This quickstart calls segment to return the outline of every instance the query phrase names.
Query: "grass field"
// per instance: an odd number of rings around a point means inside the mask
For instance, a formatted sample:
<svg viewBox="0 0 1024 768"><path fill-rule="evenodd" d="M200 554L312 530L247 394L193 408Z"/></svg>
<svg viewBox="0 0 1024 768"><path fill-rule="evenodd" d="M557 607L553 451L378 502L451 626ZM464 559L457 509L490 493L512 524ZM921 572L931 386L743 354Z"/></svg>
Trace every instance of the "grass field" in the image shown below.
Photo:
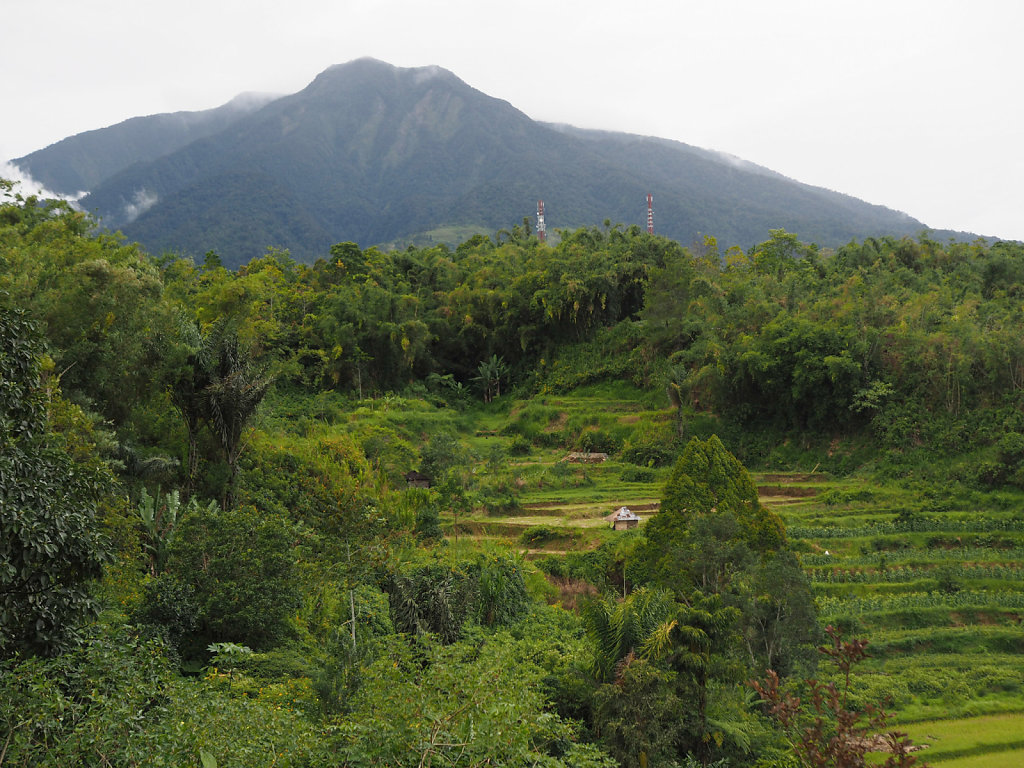
<svg viewBox="0 0 1024 768"><path fill-rule="evenodd" d="M915 744L928 745L919 754L922 759L942 768L998 768L1024 765L1024 714L1014 713L971 718L938 720L916 723L900 729L906 731Z"/></svg>

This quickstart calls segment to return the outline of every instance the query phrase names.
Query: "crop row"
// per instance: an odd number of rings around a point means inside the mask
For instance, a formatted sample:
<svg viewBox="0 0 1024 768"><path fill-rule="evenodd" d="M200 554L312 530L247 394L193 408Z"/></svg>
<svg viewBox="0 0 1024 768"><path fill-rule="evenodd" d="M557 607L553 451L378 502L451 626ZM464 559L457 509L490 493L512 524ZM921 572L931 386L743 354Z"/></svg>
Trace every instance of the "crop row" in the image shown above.
<svg viewBox="0 0 1024 768"><path fill-rule="evenodd" d="M908 521L880 521L854 526L792 526L787 529L788 536L793 539L833 539L856 538L889 534L938 532L961 533L980 533L1002 531L1024 531L1024 519L1019 518L997 519L983 517L981 512L976 519L965 520L938 518L925 518Z"/></svg>
<svg viewBox="0 0 1024 768"><path fill-rule="evenodd" d="M894 611L935 608L962 609L966 608L979 609L1024 609L1024 592L1002 590L989 592L968 590L951 593L907 593L890 595L868 596L846 598L830 596L818 597L817 602L820 613L824 616L833 616L841 614L866 614Z"/></svg>
<svg viewBox="0 0 1024 768"><path fill-rule="evenodd" d="M972 579L996 579L1010 581L1019 581L1024 579L1024 567L1017 565L962 565L950 564L940 568L916 566L899 566L892 568L873 570L849 569L809 569L808 574L812 582L827 583L903 583L915 581L925 578L934 578L939 570L944 577Z"/></svg>
<svg viewBox="0 0 1024 768"><path fill-rule="evenodd" d="M865 566L870 567L877 567L883 564L890 566L901 564L920 564L939 561L986 562L1001 560L1024 562L1024 548L970 547L944 549L940 548L924 550L918 549L888 550L883 553L876 553L851 557L826 554L805 554L800 558L805 566L821 566L834 565L840 562L847 567Z"/></svg>

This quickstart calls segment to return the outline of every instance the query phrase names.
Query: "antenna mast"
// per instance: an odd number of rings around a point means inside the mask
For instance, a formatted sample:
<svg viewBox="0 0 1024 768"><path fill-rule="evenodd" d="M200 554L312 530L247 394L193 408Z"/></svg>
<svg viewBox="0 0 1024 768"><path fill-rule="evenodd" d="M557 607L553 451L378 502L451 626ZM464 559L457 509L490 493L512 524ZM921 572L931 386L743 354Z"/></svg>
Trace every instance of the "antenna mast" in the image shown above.
<svg viewBox="0 0 1024 768"><path fill-rule="evenodd" d="M537 234L538 240L543 244L546 240L546 226L544 216L544 203L541 199L537 204Z"/></svg>
<svg viewBox="0 0 1024 768"><path fill-rule="evenodd" d="M653 235L654 231L653 216L653 195L650 193L647 194L647 233Z"/></svg>

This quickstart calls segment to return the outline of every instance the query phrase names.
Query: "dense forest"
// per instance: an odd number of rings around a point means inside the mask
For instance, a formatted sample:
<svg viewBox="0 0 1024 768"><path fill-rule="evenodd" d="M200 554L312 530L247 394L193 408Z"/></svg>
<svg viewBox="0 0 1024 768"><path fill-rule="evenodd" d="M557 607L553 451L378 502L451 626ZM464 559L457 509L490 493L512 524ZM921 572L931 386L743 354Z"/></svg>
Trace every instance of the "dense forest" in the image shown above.
<svg viewBox="0 0 1024 768"><path fill-rule="evenodd" d="M809 569L816 556L760 498L750 471L792 469L899 484L928 500L1008 498L1024 487L1024 335L1021 326L1024 245L1009 242L939 243L929 237L872 239L825 251L779 229L753 249L720 251L712 236L687 246L622 225L564 231L554 247L538 241L526 223L460 244L386 252L340 242L310 265L274 249L233 271L211 250L200 265L172 254L150 255L62 203L22 197L5 181L0 217L0 765L376 766L851 765L868 749L860 727L882 726L864 695L811 696L821 678L847 690L864 646L824 625ZM482 509L488 520L522 505L532 479L517 464L543 450L607 453L655 491L661 508L638 529L539 558L459 524ZM619 420L596 408L567 418L553 402L596 386L611 386L644 404L639 415ZM553 462L541 482L585 484L589 475ZM415 469L431 478L430 488L408 488L404 476ZM913 762L896 738L889 764Z"/></svg>

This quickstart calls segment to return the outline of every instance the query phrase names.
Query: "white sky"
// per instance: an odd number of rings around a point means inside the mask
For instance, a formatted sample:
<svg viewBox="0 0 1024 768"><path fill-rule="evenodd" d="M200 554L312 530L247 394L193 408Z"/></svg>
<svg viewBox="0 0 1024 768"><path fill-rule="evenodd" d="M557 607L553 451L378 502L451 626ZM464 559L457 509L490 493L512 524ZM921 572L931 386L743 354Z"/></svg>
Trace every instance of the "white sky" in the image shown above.
<svg viewBox="0 0 1024 768"><path fill-rule="evenodd" d="M506 100L535 119L658 136L731 153L797 179L901 210L932 226L1024 241L1024 4L1013 0L562 0L503 2L472 0L49 0L39 3L4 0L0 36L0 159L18 157L79 132L110 125L132 116L216 107L243 91L290 93L301 89L325 67L368 55L399 66L440 65L491 96Z"/></svg>

